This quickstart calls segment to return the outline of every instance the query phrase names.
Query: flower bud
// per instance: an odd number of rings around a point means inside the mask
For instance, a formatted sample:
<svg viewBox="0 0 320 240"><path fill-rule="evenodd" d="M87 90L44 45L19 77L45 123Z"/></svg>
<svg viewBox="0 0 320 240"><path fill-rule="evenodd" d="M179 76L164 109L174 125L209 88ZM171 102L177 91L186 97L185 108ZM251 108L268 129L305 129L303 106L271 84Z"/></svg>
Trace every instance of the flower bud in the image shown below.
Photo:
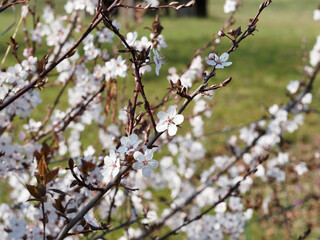
<svg viewBox="0 0 320 240"><path fill-rule="evenodd" d="M226 35L225 34L224 32L220 30L218 33L218 36L222 37Z"/></svg>

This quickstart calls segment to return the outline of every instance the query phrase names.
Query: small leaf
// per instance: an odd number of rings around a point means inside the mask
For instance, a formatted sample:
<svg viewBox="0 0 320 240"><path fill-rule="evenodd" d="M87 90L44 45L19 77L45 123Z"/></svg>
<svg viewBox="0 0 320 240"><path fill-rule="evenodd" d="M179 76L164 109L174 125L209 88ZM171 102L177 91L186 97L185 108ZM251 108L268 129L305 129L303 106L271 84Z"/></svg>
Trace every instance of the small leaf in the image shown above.
<svg viewBox="0 0 320 240"><path fill-rule="evenodd" d="M49 190L57 193L63 196L69 195L70 196L69 194L58 189L52 188L51 189L47 189Z"/></svg>
<svg viewBox="0 0 320 240"><path fill-rule="evenodd" d="M41 195L37 187L37 186L26 184L27 189L32 196L37 199L41 198Z"/></svg>
<svg viewBox="0 0 320 240"><path fill-rule="evenodd" d="M50 147L45 143L43 143L42 146L41 150L41 154L45 157L46 163L48 160L48 156L50 153Z"/></svg>
<svg viewBox="0 0 320 240"><path fill-rule="evenodd" d="M40 154L37 150L36 152L35 150L34 155L36 157L37 161L38 163L42 157L41 152Z"/></svg>
<svg viewBox="0 0 320 240"><path fill-rule="evenodd" d="M39 174L44 180L45 178L45 177L49 171L47 165L46 160L45 162L45 158L43 155L38 164L38 168Z"/></svg>
<svg viewBox="0 0 320 240"><path fill-rule="evenodd" d="M50 182L56 177L59 172L59 167L55 169L46 174L45 179L45 184L49 183Z"/></svg>
<svg viewBox="0 0 320 240"><path fill-rule="evenodd" d="M59 211L60 212L64 213L65 210L62 204L60 199L55 199L55 203L53 203L53 207Z"/></svg>

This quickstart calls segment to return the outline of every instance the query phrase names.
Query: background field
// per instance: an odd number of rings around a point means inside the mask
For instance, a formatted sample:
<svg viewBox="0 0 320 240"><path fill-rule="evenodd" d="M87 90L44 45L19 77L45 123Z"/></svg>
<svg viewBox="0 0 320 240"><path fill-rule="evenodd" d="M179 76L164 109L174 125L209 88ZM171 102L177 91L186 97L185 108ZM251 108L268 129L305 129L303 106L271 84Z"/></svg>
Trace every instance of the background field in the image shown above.
<svg viewBox="0 0 320 240"><path fill-rule="evenodd" d="M240 48L230 56L231 66L218 72L215 81L219 82L230 76L234 77L231 84L216 92L214 99L216 103L213 109L212 117L205 125L207 134L227 128L239 126L260 119L266 112L266 107L275 104L281 104L287 102L285 86L292 80L299 80L303 78L303 58L302 39L306 39L306 50L311 50L319 32L319 22L313 22L312 13L317 6L317 1L299 0L275 0L262 14L258 24L258 30L254 37L250 36L240 44ZM145 78L145 87L148 95L153 96L155 91L168 88L167 71L169 67L174 66L179 70L183 69L193 55L195 49L201 47L210 40L212 33L217 33L227 17L222 11L224 0L210 0L208 6L209 18L189 18L161 17L161 22L164 27L163 33L169 48L162 50L167 62L160 71L160 77L155 79L155 73L148 73ZM290 140L307 144L312 143L313 139L320 134L319 115L312 114L306 117L306 123L298 132L285 136ZM261 1L255 0L243 0L243 5L237 13L235 27L241 26L245 30L249 18L253 18ZM212 155L217 155L226 151L223 144L226 138L221 134L212 134L205 143L208 149L212 149ZM39 118L47 106L44 102L51 102L57 92L52 88L42 91L44 105L32 114L35 118ZM14 15L11 9L0 14L0 33L14 21ZM259 233L262 229L258 224L254 224L247 228L246 239L261 239ZM0 38L0 56L3 56L9 36L14 32L15 26L10 31ZM146 17L145 21L137 30L142 34L150 34L144 27L150 27L153 19L152 17ZM313 105L318 106L320 95L318 76L313 93ZM229 48L230 44L226 39L222 39L222 43L216 51L221 54ZM88 145L96 139L96 135L88 133L84 144ZM14 63L13 58L9 57L4 66L8 66ZM280 230L277 239L282 239ZM21 30L18 35L18 39L22 37ZM57 6L61 6L60 1L56 1ZM131 80L127 79L129 89ZM128 89L128 95L133 91ZM300 151L296 146L294 151ZM237 134L236 131L229 134ZM43 57L40 53L38 57Z"/></svg>

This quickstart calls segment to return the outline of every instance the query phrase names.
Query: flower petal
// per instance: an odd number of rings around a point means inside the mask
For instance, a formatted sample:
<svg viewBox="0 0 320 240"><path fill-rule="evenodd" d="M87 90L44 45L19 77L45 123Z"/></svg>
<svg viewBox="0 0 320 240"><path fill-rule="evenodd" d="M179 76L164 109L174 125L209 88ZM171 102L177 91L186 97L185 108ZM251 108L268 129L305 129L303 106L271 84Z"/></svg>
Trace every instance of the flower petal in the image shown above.
<svg viewBox="0 0 320 240"><path fill-rule="evenodd" d="M177 125L181 124L184 120L184 116L180 114L177 115L171 120Z"/></svg>
<svg viewBox="0 0 320 240"><path fill-rule="evenodd" d="M158 167L159 163L158 161L153 159L154 160L150 160L148 164L148 166L152 169L154 169Z"/></svg>
<svg viewBox="0 0 320 240"><path fill-rule="evenodd" d="M168 129L168 123L165 121L161 121L156 125L156 129L158 132L162 132Z"/></svg>
<svg viewBox="0 0 320 240"><path fill-rule="evenodd" d="M175 116L176 115L176 111L175 107L171 105L172 106L169 106L167 110L169 117L171 117L171 118Z"/></svg>
<svg viewBox="0 0 320 240"><path fill-rule="evenodd" d="M130 139L127 137L122 137L120 140L121 144L124 145L128 145L130 143Z"/></svg>
<svg viewBox="0 0 320 240"><path fill-rule="evenodd" d="M114 179L119 172L121 170L119 168L114 168L112 171L112 175Z"/></svg>
<svg viewBox="0 0 320 240"><path fill-rule="evenodd" d="M107 155L104 159L104 163L107 167L108 166L112 164L111 158L108 156Z"/></svg>
<svg viewBox="0 0 320 240"><path fill-rule="evenodd" d="M157 117L161 120L166 120L168 116L169 115L165 112L163 111L159 111L161 112L158 112Z"/></svg>
<svg viewBox="0 0 320 240"><path fill-rule="evenodd" d="M229 66L233 63L231 62L225 62L221 64L224 66Z"/></svg>
<svg viewBox="0 0 320 240"><path fill-rule="evenodd" d="M161 67L161 63L157 65L156 64L155 72L156 70L156 75L159 76L159 72Z"/></svg>
<svg viewBox="0 0 320 240"><path fill-rule="evenodd" d="M144 156L140 151L136 151L133 156L134 156L134 159L141 162L142 161L144 160Z"/></svg>
<svg viewBox="0 0 320 240"><path fill-rule="evenodd" d="M145 165L141 162L135 162L134 164L133 162L132 168L136 170L140 169Z"/></svg>
<svg viewBox="0 0 320 240"><path fill-rule="evenodd" d="M139 140L136 142L135 143L133 146L133 150L134 150L139 146L142 141L143 140Z"/></svg>
<svg viewBox="0 0 320 240"><path fill-rule="evenodd" d="M170 136L174 136L176 134L177 130L177 129L176 125L172 124L171 123L168 127L168 133Z"/></svg>
<svg viewBox="0 0 320 240"><path fill-rule="evenodd" d="M132 133L129 137L130 142L134 142L138 141L138 136L137 135L133 133L133 135Z"/></svg>
<svg viewBox="0 0 320 240"><path fill-rule="evenodd" d="M215 59L216 54L212 53L210 53L208 57L208 59L213 60Z"/></svg>
<svg viewBox="0 0 320 240"><path fill-rule="evenodd" d="M211 60L207 59L207 64L213 66L217 65L215 64L217 63L213 60Z"/></svg>
<svg viewBox="0 0 320 240"><path fill-rule="evenodd" d="M151 168L148 166L146 166L142 168L142 172L144 176L148 178L149 176L150 178L151 172Z"/></svg>
<svg viewBox="0 0 320 240"><path fill-rule="evenodd" d="M110 158L114 159L118 158L117 157L115 149L111 148L109 153L110 157Z"/></svg>
<svg viewBox="0 0 320 240"><path fill-rule="evenodd" d="M224 53L220 56L220 60L223 62L226 62L228 60L229 56L229 54L228 53Z"/></svg>
<svg viewBox="0 0 320 240"><path fill-rule="evenodd" d="M123 146L119 147L117 151L121 154L121 153L125 153L127 151L127 147L126 147Z"/></svg>
<svg viewBox="0 0 320 240"><path fill-rule="evenodd" d="M221 59L217 56L219 55L214 54L214 59L216 62L220 60Z"/></svg>
<svg viewBox="0 0 320 240"><path fill-rule="evenodd" d="M148 161L152 159L153 155L153 150L151 149L147 149L145 152L145 156L144 154L145 160L147 160Z"/></svg>

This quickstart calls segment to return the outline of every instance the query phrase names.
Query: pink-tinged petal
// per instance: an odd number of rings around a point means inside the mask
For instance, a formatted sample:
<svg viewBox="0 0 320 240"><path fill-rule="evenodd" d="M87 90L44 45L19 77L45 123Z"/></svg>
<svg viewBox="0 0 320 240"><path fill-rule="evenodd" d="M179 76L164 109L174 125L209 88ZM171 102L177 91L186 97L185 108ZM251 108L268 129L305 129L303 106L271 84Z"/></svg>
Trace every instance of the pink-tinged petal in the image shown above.
<svg viewBox="0 0 320 240"><path fill-rule="evenodd" d="M169 106L167 110L168 114L170 118L174 117L176 115L176 111L175 107L171 106Z"/></svg>
<svg viewBox="0 0 320 240"><path fill-rule="evenodd" d="M132 168L136 170L143 168L144 164L141 162L135 162L134 164L133 162Z"/></svg>
<svg viewBox="0 0 320 240"><path fill-rule="evenodd" d="M161 121L156 125L156 129L158 132L162 132L168 129L168 123L165 121Z"/></svg>
<svg viewBox="0 0 320 240"><path fill-rule="evenodd" d="M148 164L148 167L149 165L151 169L153 169L157 168L159 164L157 160L150 160Z"/></svg>
<svg viewBox="0 0 320 240"><path fill-rule="evenodd" d="M148 161L152 159L153 155L153 150L149 149L148 148L145 152L145 157L144 155L145 159L146 160Z"/></svg>
<svg viewBox="0 0 320 240"><path fill-rule="evenodd" d="M133 156L134 156L134 159L141 162L142 161L144 160L144 156L140 151L136 151Z"/></svg>
<svg viewBox="0 0 320 240"><path fill-rule="evenodd" d="M220 60L223 62L227 61L229 57L229 54L228 53L224 53L220 56Z"/></svg>
<svg viewBox="0 0 320 240"><path fill-rule="evenodd" d="M143 177L144 176L148 178L150 177L151 173L151 168L148 166L146 166L142 168Z"/></svg>
<svg viewBox="0 0 320 240"><path fill-rule="evenodd" d="M158 112L157 116L160 120L164 120L167 119L168 115L166 112L162 111L161 111L159 112Z"/></svg>
<svg viewBox="0 0 320 240"><path fill-rule="evenodd" d="M225 62L224 61L223 66L229 66L233 63L231 62Z"/></svg>
<svg viewBox="0 0 320 240"><path fill-rule="evenodd" d="M184 116L180 114L177 115L171 120L177 125L181 124L184 120Z"/></svg>
<svg viewBox="0 0 320 240"><path fill-rule="evenodd" d="M172 124L171 123L168 127L168 133L170 136L174 136L176 134L177 130L177 129L176 125Z"/></svg>

